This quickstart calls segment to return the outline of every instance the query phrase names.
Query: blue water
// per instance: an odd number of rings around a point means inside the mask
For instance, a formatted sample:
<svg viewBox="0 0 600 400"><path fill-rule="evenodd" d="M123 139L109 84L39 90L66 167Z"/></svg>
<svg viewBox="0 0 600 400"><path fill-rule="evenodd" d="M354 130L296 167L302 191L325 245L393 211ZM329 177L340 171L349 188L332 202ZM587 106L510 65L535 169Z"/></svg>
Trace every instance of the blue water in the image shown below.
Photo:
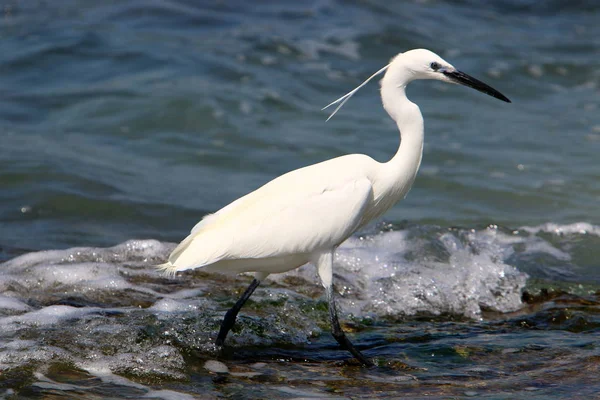
<svg viewBox="0 0 600 400"><path fill-rule="evenodd" d="M375 243L368 254L386 259L411 273L433 261L463 269L457 276L469 276L482 267L528 280L525 288L515 284L513 295L563 290L573 303L598 302L600 245L600 57L600 4L596 1L549 2L510 0L487 3L469 0L388 2L383 0L347 1L105 1L75 0L56 2L8 0L0 10L0 261L29 252L85 247L81 254L95 254L94 247L114 246L131 239L155 239L165 246L151 255L159 262L171 242L179 242L200 218L287 171L344 154L362 152L384 162L394 154L399 142L397 130L382 108L376 83L363 88L329 123L322 107L358 85L400 51L422 47L435 51L458 68L490 84L513 100L509 105L470 89L436 82L414 82L407 95L420 106L425 119L426 137L422 167L409 196L364 233L371 238L382 228L402 234ZM58 304L117 308L110 298L125 294L129 285L87 299L87 275L70 276L69 300L47 287L35 296L28 294L34 287L19 281L20 273L12 272L0 295L27 304L27 309L7 302L5 315L18 315ZM485 314L491 306L494 322L509 309L547 322L556 315L538 313L562 307L543 295L532 306L506 307L478 300ZM598 329L595 305L580 314L589 328L575 347L590 349L591 353L573 353L594 374ZM461 316L480 316L479 306L471 304L449 312ZM158 294L166 290L147 264L144 270ZM589 385L583 373L571 382L571 394ZM130 261L119 259L110 276L116 280ZM434 304L425 311L439 317L449 310ZM0 365L27 368L31 361L11 363L0 357ZM517 335L507 354L520 345L517 324L507 329ZM434 389L434 395L463 395L469 388L446 392ZM126 306L148 306L158 300L137 300ZM37 272L24 281L49 280L48 276ZM54 265L43 253L36 253L36 262ZM198 384L191 366L187 365L183 374ZM415 315L421 309L406 307L397 312ZM555 331L561 334L575 329L560 324ZM84 297L74 303L70 289ZM388 333L397 329L396 322L383 329ZM17 259L24 272L32 265ZM180 391L194 392L194 382ZM424 361L404 360L415 367ZM483 362L491 369L497 360ZM390 315L375 311L381 319Z"/></svg>
<svg viewBox="0 0 600 400"><path fill-rule="evenodd" d="M57 5L24 1L5 6L0 33L2 37L0 117L2 139L0 193L2 247L32 250L87 245L112 245L134 237L179 241L197 219L288 170L347 153L362 152L382 161L391 158L399 141L394 127L380 106L376 84L362 91L329 123L320 108L358 84L400 51L418 47L432 48L460 68L506 93L514 103L508 106L469 89L419 81L409 89L409 96L420 105L426 119L426 144L422 170L409 197L386 216L386 220L466 226L495 223L513 227L551 222L598 222L600 126L598 107L598 50L600 38L595 2L562 4L509 1L491 7L477 2L408 2L394 6L383 2L251 2L218 3L121 1L111 2L75 1Z"/></svg>

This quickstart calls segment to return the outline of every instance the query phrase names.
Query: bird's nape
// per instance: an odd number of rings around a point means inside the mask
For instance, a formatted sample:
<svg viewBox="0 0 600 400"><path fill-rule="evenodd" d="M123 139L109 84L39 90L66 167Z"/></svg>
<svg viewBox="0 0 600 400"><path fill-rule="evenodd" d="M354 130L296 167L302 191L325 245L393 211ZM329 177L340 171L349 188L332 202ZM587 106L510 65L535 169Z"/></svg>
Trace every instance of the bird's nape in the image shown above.
<svg viewBox="0 0 600 400"><path fill-rule="evenodd" d="M506 102L511 103L510 99L509 99L501 93L495 89L479 80L463 72L458 70L451 71L440 71L449 79L453 82L459 84L472 88L481 92L489 95L498 99Z"/></svg>

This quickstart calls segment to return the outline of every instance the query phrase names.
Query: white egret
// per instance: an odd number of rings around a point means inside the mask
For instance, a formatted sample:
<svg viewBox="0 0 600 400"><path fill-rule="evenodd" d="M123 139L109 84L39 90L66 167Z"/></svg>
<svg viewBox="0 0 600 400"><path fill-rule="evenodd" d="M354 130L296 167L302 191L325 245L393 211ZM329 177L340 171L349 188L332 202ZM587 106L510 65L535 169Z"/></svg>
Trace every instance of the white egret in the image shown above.
<svg viewBox="0 0 600 400"><path fill-rule="evenodd" d="M261 282L270 274L288 271L310 262L314 263L326 292L333 335L340 345L350 351L363 365L372 366L372 362L353 346L341 328L337 314L332 282L332 272L335 249L355 231L381 215L406 196L414 180L421 162L424 137L423 118L418 106L407 99L405 92L407 84L416 79L431 79L465 85L504 101L511 102L504 95L487 85L461 72L433 52L423 49L417 49L398 54L388 64L355 89L326 107L340 103L330 117L359 89L375 76L386 72L381 82L381 96L385 110L396 123L401 135L400 146L392 159L385 163L380 163L365 155L357 154L343 156L286 173L201 220L175 249L160 268L169 273L198 268L208 271L236 273L255 272L253 281L237 302L225 315L216 342L221 347L242 306Z"/></svg>

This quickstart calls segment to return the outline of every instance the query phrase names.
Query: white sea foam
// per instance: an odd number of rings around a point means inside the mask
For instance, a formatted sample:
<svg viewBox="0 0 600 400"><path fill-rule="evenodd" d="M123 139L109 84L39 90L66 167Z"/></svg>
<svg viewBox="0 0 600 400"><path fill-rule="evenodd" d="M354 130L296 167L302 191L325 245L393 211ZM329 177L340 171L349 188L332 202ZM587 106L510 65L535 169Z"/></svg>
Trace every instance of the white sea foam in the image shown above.
<svg viewBox="0 0 600 400"><path fill-rule="evenodd" d="M28 311L32 308L22 301L18 299L11 297L0 295L0 312L5 313L18 313Z"/></svg>
<svg viewBox="0 0 600 400"><path fill-rule="evenodd" d="M103 383L126 389L134 389L139 392L143 392L142 397L147 398L169 400L182 400L195 399L191 395L171 390L154 390L149 387L132 381L126 378L113 374L108 369L101 367L88 367L87 372L101 379ZM32 383L32 386L47 390L62 392L67 396L71 391L73 397L77 397L78 393L84 392L90 388L82 385L69 384L57 382L51 379L37 370L34 374L36 381Z"/></svg>
<svg viewBox="0 0 600 400"><path fill-rule="evenodd" d="M88 307L84 308L77 308L69 306L59 305L53 305L19 315L6 317L0 319L0 330L6 332L19 329L25 325L29 325L38 327L56 324L64 320L80 318L100 310L99 308Z"/></svg>
<svg viewBox="0 0 600 400"><path fill-rule="evenodd" d="M136 239L111 248L82 248L31 253L13 259L0 266L0 368L6 369L26 365L43 365L58 361L67 362L115 385L137 385L118 374L183 379L186 368L181 348L210 353L223 309L230 305L230 296L215 295L223 292L234 281L217 275L194 276L194 272L168 279L153 268L165 259L174 245ZM527 275L518 269L522 259L526 261L539 256L556 262L542 273L555 273L559 276L576 273L567 269L573 261L572 247L561 245L561 240L584 239L590 235L600 235L600 227L584 222L570 225L548 224L509 231L492 227L476 230L416 227L350 238L338 248L335 267L335 284L340 293L340 309L360 317L391 318L417 314L437 315L450 314L479 319L483 310L507 312L519 309ZM242 318L241 323L259 324L266 333L258 334L246 329L231 338L232 342L262 345L278 341L305 343L321 330L312 317L328 318L315 307L320 298L311 298L307 293L322 293L313 265L308 265L294 271L269 277L279 285L264 283L252 298L270 312L255 321ZM149 397L170 398L179 394L164 391L155 392L141 385L136 387ZM39 385L50 388L54 383L39 379ZM306 318L307 303L315 314Z"/></svg>
<svg viewBox="0 0 600 400"><path fill-rule="evenodd" d="M558 235L579 234L591 234L596 236L600 236L600 226L596 226L586 222L580 222L564 225L553 223L546 223L538 226L532 227L526 226L521 228L521 230L534 234L541 232L553 233Z"/></svg>
<svg viewBox="0 0 600 400"><path fill-rule="evenodd" d="M373 313L379 316L397 316L427 313L432 315L449 314L461 315L471 318L479 318L483 308L503 312L514 311L521 306L521 294L526 282L526 275L503 261L510 252L510 245L514 242L512 237L490 230L468 232L461 240L454 232L437 233L437 250L431 251L432 238L411 238L409 231L388 232L364 238L351 238L339 247L336 256L336 277L342 292L349 294L342 302L345 310L349 310L358 315ZM288 273L310 279L315 274L309 265L299 270Z"/></svg>

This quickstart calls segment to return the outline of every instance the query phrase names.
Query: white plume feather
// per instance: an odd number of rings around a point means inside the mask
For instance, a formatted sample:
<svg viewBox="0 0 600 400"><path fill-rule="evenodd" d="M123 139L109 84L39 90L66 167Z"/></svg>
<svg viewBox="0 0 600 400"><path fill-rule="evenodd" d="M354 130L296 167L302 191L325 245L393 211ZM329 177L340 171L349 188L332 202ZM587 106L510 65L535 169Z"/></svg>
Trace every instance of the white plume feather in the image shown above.
<svg viewBox="0 0 600 400"><path fill-rule="evenodd" d="M387 70L387 68L392 64L388 64L372 75L361 84L357 87L343 96L332 102L323 108L321 109L324 110L335 104L340 103L325 121L329 121L337 112L355 93L369 82L373 78Z"/></svg>

